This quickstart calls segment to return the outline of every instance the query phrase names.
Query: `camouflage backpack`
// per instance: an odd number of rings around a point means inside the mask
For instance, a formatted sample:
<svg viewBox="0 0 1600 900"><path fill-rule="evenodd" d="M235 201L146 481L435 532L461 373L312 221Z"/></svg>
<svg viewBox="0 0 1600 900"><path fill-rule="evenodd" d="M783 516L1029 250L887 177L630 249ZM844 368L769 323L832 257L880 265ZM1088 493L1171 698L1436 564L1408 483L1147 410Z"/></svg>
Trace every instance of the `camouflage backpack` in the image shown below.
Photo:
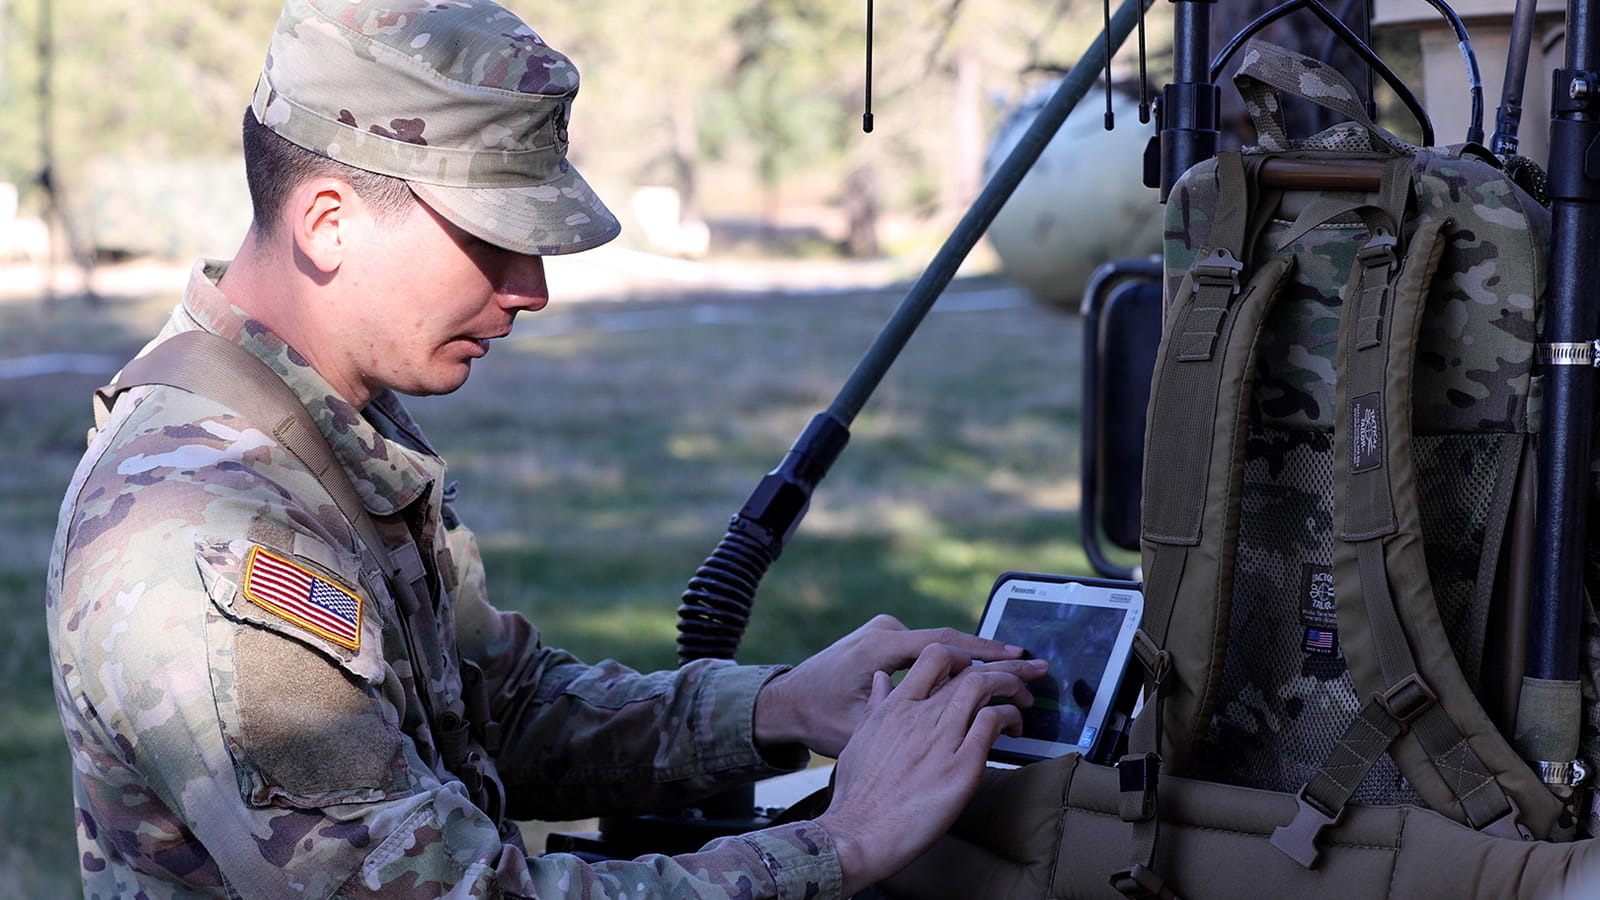
<svg viewBox="0 0 1600 900"><path fill-rule="evenodd" d="M1512 503L1528 487L1540 385L1533 358L1547 271L1549 213L1512 182L1489 153L1473 145L1418 149L1373 123L1349 82L1325 64L1257 40L1244 47L1237 82L1258 132L1258 147L1203 162L1181 177L1168 201L1165 255L1167 308L1147 419L1142 533L1145 612L1130 671L1146 697L1115 769L1068 757L992 776L954 832L997 856L945 847L904 874L897 887L909 896L1106 897L1533 897L1573 886L1600 843L1573 840L1585 815L1573 785L1541 782L1507 736L1526 748L1540 737L1517 725L1497 694L1522 636L1493 625L1509 586L1527 580L1510 551L1529 524ZM1280 96L1296 96L1335 110L1350 121L1293 143L1282 126ZM1540 702L1523 690L1523 713Z"/></svg>
<svg viewBox="0 0 1600 900"><path fill-rule="evenodd" d="M1170 316L1153 392L1144 515L1147 635L1170 654L1175 671L1162 699L1165 767L1206 779L1299 794L1297 818L1273 843L1309 867L1319 831L1353 801L1428 806L1477 829L1508 836L1570 836L1573 819L1503 737L1513 729L1486 711L1477 690L1507 654L1488 627L1503 547L1514 526L1510 512L1537 419L1533 350L1545 280L1549 224L1545 209L1512 185L1491 156L1471 146L1415 149L1372 123L1344 77L1307 57L1257 42L1246 48L1237 80L1259 133L1260 152L1222 155L1184 175L1169 208L1168 267ZM1263 173L1275 164L1328 163L1329 157L1378 169L1377 191L1285 189ZM1279 124L1278 93L1300 95L1337 109L1353 121L1294 147Z"/></svg>

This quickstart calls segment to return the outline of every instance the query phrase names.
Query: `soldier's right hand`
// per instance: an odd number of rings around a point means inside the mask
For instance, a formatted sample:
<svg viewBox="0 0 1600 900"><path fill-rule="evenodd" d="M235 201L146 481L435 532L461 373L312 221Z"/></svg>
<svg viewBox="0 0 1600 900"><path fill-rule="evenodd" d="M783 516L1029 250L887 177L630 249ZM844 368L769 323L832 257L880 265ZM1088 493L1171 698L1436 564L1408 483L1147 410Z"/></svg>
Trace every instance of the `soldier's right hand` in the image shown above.
<svg viewBox="0 0 1600 900"><path fill-rule="evenodd" d="M907 865L947 830L976 789L989 749L1000 734L1019 735L1022 722L1019 708L1033 704L1024 682L1045 674L1046 665L1042 660L1012 661L999 665L973 665L973 657L948 645L932 644L923 651L900 684L892 688L888 674L876 672L864 719L839 758L831 806L817 819L837 845L847 896ZM1011 702L990 705L997 697Z"/></svg>

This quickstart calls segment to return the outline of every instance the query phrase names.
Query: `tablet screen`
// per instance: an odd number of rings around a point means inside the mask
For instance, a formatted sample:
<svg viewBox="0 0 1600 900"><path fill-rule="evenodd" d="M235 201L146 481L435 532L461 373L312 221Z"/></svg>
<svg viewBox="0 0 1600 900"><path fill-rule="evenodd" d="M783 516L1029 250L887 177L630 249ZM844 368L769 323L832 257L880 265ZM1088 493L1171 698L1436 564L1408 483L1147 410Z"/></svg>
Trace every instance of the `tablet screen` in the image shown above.
<svg viewBox="0 0 1600 900"><path fill-rule="evenodd" d="M1040 758L1076 751L1087 754L1096 744L1112 707L1142 611L1142 597L1136 584L1067 577L1008 573L997 582L979 628L979 635L1017 645L1050 662L1049 674L1028 684L1035 705L1023 711L1024 730L1022 738L1001 737L995 746L1001 755Z"/></svg>

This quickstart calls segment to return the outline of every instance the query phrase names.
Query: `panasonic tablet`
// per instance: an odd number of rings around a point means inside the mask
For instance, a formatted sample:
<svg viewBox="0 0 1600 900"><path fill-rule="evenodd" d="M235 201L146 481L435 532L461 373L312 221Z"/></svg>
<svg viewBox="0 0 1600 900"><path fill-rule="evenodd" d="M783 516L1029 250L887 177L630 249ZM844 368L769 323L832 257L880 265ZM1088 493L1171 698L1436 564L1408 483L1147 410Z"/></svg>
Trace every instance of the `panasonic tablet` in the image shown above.
<svg viewBox="0 0 1600 900"><path fill-rule="evenodd" d="M1035 705L1023 711L1023 734L1019 739L1002 735L994 746L993 759L1021 762L1079 752L1092 759L1109 751L1107 727L1142 613L1143 599L1139 583L1010 571L997 578L980 621L978 635L1023 647L1033 656L1049 661L1049 674L1028 684Z"/></svg>

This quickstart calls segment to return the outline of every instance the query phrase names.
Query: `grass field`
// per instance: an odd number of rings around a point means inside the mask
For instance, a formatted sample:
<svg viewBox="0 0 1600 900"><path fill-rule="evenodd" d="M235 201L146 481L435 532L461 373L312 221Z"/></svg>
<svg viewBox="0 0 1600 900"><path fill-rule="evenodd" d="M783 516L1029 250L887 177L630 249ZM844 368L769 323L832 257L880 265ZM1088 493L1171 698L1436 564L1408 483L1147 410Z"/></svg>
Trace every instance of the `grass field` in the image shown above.
<svg viewBox="0 0 1600 900"><path fill-rule="evenodd" d="M824 408L904 294L904 287L837 295L734 294L561 303L521 320L456 396L416 400L411 407L461 483L460 507L484 547L492 598L532 615L549 641L594 660L607 655L644 668L673 665L675 606L684 585L761 475L774 466L811 415ZM749 662L796 661L878 612L891 612L911 624L973 626L990 582L1006 568L1088 572L1076 535L1080 342L1078 319L1031 304L996 279L960 280L937 305L853 427L851 444L821 487L801 528L766 580L740 658ZM66 753L51 699L41 597L56 509L91 423L87 397L105 374L55 374L0 380L0 617L0 724L0 896L61 897L77 894ZM47 310L34 300L0 302L0 362L51 353L130 355L177 299L174 293L87 306L66 300Z"/></svg>

